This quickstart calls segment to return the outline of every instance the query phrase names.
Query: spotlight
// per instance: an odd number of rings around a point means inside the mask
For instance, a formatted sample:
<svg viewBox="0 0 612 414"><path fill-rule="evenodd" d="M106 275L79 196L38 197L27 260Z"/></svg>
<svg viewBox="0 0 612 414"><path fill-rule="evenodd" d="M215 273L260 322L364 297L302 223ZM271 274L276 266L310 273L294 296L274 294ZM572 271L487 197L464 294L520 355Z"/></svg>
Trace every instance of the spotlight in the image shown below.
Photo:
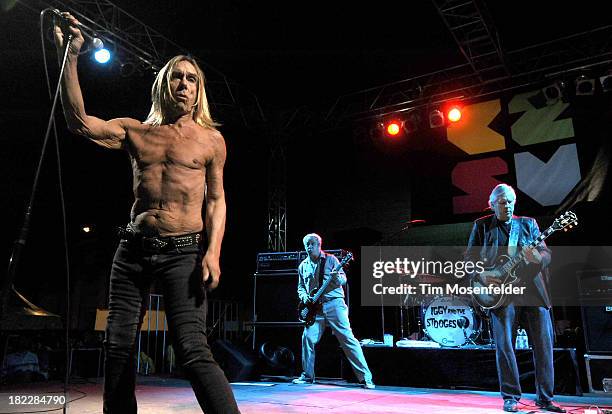
<svg viewBox="0 0 612 414"><path fill-rule="evenodd" d="M612 71L609 71L606 75L602 76L599 78L602 88L603 92L608 92L612 91Z"/></svg>
<svg viewBox="0 0 612 414"><path fill-rule="evenodd" d="M462 115L461 110L458 106L454 106L447 112L447 117L449 121L454 123L459 121L460 120Z"/></svg>
<svg viewBox="0 0 612 414"><path fill-rule="evenodd" d="M558 82L545 87L542 91L546 100L546 104L549 105L556 103L562 98L562 91L561 87L564 85Z"/></svg>
<svg viewBox="0 0 612 414"><path fill-rule="evenodd" d="M402 128L406 134L411 134L418 130L420 122L421 122L421 118L419 114L415 112L411 112L402 123Z"/></svg>
<svg viewBox="0 0 612 414"><path fill-rule="evenodd" d="M103 48L98 50L94 53L95 60L99 63L103 64L107 63L110 59L111 55L109 51L107 49Z"/></svg>
<svg viewBox="0 0 612 414"><path fill-rule="evenodd" d="M436 109L432 111L431 111L429 115L429 120L431 129L432 128L436 128L444 126L444 116L443 114L440 110Z"/></svg>
<svg viewBox="0 0 612 414"><path fill-rule="evenodd" d="M575 94L578 96L585 95L593 95L595 90L595 80L591 78L587 78L586 76L582 75L575 82L576 86L576 90Z"/></svg>
<svg viewBox="0 0 612 414"><path fill-rule="evenodd" d="M394 137L398 135L400 133L402 125L402 122L398 120L391 120L385 124L385 131L386 135L390 137Z"/></svg>
<svg viewBox="0 0 612 414"><path fill-rule="evenodd" d="M80 229L85 233L89 233L93 231L93 228L90 226L84 226Z"/></svg>

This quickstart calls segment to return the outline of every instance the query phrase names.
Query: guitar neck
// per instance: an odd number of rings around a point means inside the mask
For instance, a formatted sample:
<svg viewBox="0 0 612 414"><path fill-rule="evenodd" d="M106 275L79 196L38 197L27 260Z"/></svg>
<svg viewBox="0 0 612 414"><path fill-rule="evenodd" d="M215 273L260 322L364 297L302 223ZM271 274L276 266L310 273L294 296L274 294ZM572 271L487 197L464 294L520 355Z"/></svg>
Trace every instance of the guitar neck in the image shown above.
<svg viewBox="0 0 612 414"><path fill-rule="evenodd" d="M323 294L331 282L332 278L331 275L330 277L326 279L313 298L313 302L317 302L318 300ZM339 263L332 271L332 273L337 271L342 267Z"/></svg>

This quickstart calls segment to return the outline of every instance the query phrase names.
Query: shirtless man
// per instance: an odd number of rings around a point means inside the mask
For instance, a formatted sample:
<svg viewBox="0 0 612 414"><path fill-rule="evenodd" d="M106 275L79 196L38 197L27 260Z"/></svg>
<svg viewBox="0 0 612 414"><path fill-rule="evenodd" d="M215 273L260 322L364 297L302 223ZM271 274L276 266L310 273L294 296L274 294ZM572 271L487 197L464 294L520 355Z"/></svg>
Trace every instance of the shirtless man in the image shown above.
<svg viewBox="0 0 612 414"><path fill-rule="evenodd" d="M152 87L152 108L144 123L127 117L105 121L86 113L77 73L77 58L84 40L76 19L68 13L62 13L68 23L55 24L55 40L59 55L63 56L66 34L72 35L61 91L65 118L69 129L103 147L126 150L132 160L134 201L131 213L131 221L121 233L122 240L115 255L110 278L109 311L105 342L104 413L136 413L135 385L136 339L150 285L154 278L159 279L163 288L166 313L176 352L202 409L209 413L237 413L238 409L228 382L212 355L205 334L206 291L217 287L220 275L219 257L225 225L226 209L223 182L223 170L226 154L224 141L210 115L204 88L204 75L194 59L186 56L178 56L170 60L160 71ZM201 234L205 226L207 245L204 252ZM201 217L205 205L205 223Z"/></svg>

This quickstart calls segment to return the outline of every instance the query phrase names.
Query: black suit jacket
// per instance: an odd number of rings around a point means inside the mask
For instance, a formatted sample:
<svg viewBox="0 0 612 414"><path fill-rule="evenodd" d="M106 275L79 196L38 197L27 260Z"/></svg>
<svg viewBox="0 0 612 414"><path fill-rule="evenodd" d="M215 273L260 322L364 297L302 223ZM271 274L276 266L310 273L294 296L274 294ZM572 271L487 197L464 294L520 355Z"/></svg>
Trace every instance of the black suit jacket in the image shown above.
<svg viewBox="0 0 612 414"><path fill-rule="evenodd" d="M484 261L487 266L493 265L499 254L499 244L497 227L498 221L495 215L493 214L475 220L469 239L466 255L469 260L475 261L480 260ZM528 294L531 294L541 301L540 305L550 308L552 305L548 287L548 273L547 268L551 260L551 252L543 242L537 249L541 253L543 260L541 264L537 265L531 264L531 268L529 274L536 274L525 281L528 290ZM519 225L519 232L517 244L519 248L528 244L540 235L540 231L537 223L534 218L528 217L512 216L513 225ZM532 269L536 266L535 270Z"/></svg>

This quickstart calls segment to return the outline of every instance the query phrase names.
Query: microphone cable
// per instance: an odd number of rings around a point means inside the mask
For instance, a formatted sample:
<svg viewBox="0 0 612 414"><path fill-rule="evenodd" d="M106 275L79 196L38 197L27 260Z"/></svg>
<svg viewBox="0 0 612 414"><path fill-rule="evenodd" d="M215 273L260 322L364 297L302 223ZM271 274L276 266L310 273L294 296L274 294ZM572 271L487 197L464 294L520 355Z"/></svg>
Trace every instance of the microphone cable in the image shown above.
<svg viewBox="0 0 612 414"><path fill-rule="evenodd" d="M66 298L65 337L65 374L63 387L64 395L63 413L66 414L68 406L68 395L70 348L70 327L71 319L70 296L70 263L68 246L67 225L67 216L61 165L60 146L55 118L57 100L52 107L49 119L49 123L43 146L40 162L36 174L35 184L36 186L45 153L50 128L52 127L54 136L56 155L58 182L62 220L62 233L64 245L64 258L66 270ZM50 100L54 99L50 80L49 69L46 53L44 30L44 15L53 10L48 8L40 11L40 30L44 69L47 87ZM64 39L66 49L64 55L56 92L59 93L60 84L62 80L63 70L67 60L70 38L72 38L66 35Z"/></svg>

